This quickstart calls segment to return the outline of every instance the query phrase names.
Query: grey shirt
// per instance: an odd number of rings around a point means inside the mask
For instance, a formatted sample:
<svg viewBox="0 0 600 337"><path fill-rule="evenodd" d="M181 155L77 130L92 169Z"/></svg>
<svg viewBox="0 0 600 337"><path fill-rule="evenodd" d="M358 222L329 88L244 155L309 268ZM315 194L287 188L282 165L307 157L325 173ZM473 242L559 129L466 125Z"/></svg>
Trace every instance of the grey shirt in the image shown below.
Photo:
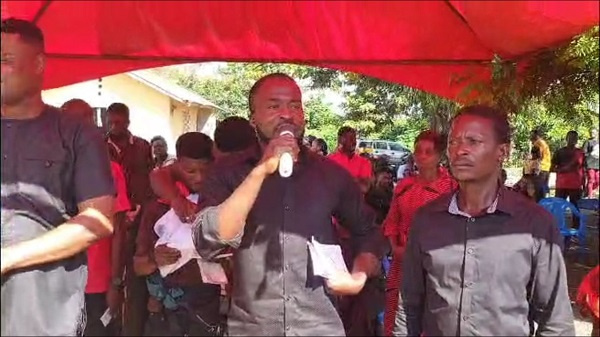
<svg viewBox="0 0 600 337"><path fill-rule="evenodd" d="M2 176L1 239L2 247L9 247L20 242L31 240L47 233L78 213L78 203L97 197L115 194L115 190L106 147L101 134L96 128L65 117L55 108L47 107L39 117L27 120L13 120L1 118ZM84 328L84 290L87 280L86 256L84 252L72 257L51 263L18 270L2 276L1 295L1 318L0 331L2 336L28 335L33 336L74 336Z"/></svg>
<svg viewBox="0 0 600 337"><path fill-rule="evenodd" d="M378 253L380 233L374 223L374 213L365 204L358 186L346 171L330 160L303 151L291 177L286 179L276 174L267 177L249 214L243 233L233 240L226 242L220 239L217 232L217 207L207 207L200 214L194 230L194 239L199 253L208 258L227 247L235 247L233 267L233 287L231 307L228 318L229 334L237 336L343 336L344 329L336 308L335 297L327 292L323 279L312 274L307 246L307 242L313 235L320 243L337 244L336 234L332 225L332 216L336 216L358 241L365 243L360 250ZM234 164L216 168L214 174L207 178L202 194L204 207L218 205L232 193L255 166L258 161L256 155Z"/></svg>
<svg viewBox="0 0 600 337"><path fill-rule="evenodd" d="M568 293L565 265L562 254L562 238L551 215L537 205L515 192L502 188L496 201L484 215L472 218L459 210L456 201L456 195L449 194L438 199L420 209L414 218L404 259L402 297L407 318L407 336L418 336L422 333L427 336L527 336L530 332L530 318L539 324L537 334L541 336L574 336L573 316Z"/></svg>

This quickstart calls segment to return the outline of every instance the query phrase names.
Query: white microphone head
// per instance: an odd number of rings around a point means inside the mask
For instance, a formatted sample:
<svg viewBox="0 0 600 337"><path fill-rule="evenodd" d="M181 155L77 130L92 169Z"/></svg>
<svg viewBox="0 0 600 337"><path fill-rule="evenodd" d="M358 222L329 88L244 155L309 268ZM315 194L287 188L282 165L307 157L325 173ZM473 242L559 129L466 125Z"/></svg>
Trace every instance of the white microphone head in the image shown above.
<svg viewBox="0 0 600 337"><path fill-rule="evenodd" d="M280 155L278 170L281 177L286 178L290 177L292 175L293 171L294 162L292 154L288 152L285 152ZM295 137L296 126L292 124L285 124L278 128L279 136L284 136Z"/></svg>
<svg viewBox="0 0 600 337"><path fill-rule="evenodd" d="M294 163L292 155L289 152L285 152L280 156L278 169L281 177L286 178L290 177L292 175Z"/></svg>

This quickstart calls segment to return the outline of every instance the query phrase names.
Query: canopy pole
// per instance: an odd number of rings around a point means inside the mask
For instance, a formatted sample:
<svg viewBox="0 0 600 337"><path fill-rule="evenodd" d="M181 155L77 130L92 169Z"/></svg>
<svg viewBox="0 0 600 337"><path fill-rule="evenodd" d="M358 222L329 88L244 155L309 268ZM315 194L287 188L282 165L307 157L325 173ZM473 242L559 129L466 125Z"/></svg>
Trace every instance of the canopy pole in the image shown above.
<svg viewBox="0 0 600 337"><path fill-rule="evenodd" d="M32 21L35 24L39 23L38 22L45 13L47 10L52 1L53 0L46 0L40 7L36 13Z"/></svg>

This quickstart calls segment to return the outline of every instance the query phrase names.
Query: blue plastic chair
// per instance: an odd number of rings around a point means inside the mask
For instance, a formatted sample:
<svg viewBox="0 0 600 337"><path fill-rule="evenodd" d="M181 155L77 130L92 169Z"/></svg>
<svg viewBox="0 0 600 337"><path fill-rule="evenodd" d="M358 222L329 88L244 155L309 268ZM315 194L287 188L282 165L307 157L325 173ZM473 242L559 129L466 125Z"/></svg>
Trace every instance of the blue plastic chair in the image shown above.
<svg viewBox="0 0 600 337"><path fill-rule="evenodd" d="M581 199L578 201L578 205L577 205L580 210L583 209L594 211L598 211L599 209L600 201L597 199L584 198L586 199Z"/></svg>
<svg viewBox="0 0 600 337"><path fill-rule="evenodd" d="M566 250L573 237L577 238L579 246L578 254L582 254L585 250L586 227L586 216L574 205L566 200L561 198L552 197L540 200L539 204L552 214L556 220L560 231L565 240L565 248ZM569 209L573 216L579 218L579 229L574 229L567 225L566 220L566 216Z"/></svg>

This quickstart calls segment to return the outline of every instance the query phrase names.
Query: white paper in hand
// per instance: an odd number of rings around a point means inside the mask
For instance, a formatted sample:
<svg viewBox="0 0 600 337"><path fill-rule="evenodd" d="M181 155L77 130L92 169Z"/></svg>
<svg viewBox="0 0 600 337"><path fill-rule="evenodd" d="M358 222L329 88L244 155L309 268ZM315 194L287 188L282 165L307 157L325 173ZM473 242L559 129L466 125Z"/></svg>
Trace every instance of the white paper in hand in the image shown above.
<svg viewBox="0 0 600 337"><path fill-rule="evenodd" d="M202 276L203 282L213 284L227 284L227 278L222 266L218 263L203 261L197 252L192 237L192 225L182 222L172 209L171 209L160 218L155 224L154 229L159 238L158 239L155 246L166 244L169 248L174 248L180 251L181 256L175 263L159 267L160 275L164 277L172 273L193 259L197 259ZM198 194L192 194L187 198L193 202L197 202L198 198Z"/></svg>
<svg viewBox="0 0 600 337"><path fill-rule="evenodd" d="M330 278L338 272L344 272L349 273L343 257L340 245L325 244L321 244L312 237L310 242L307 242L313 268L313 275L320 276L326 278Z"/></svg>
<svg viewBox="0 0 600 337"><path fill-rule="evenodd" d="M106 309L106 310L102 316L100 318L101 321L104 326L104 327L108 326L108 325L112 319L113 318L111 313L110 310L111 309Z"/></svg>

